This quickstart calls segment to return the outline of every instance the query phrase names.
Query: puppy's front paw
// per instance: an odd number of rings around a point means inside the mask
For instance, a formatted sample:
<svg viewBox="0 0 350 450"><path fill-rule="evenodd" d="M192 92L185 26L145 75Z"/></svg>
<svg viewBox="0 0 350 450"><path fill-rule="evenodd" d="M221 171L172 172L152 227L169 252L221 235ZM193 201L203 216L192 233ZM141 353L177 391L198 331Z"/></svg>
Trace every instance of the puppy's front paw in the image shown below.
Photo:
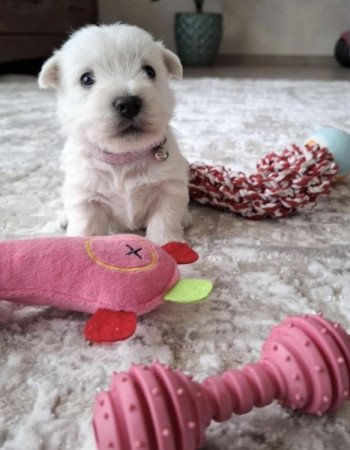
<svg viewBox="0 0 350 450"><path fill-rule="evenodd" d="M67 236L73 237L78 236L90 236L90 233L86 233L87 228L78 226L68 221L66 231Z"/></svg>
<svg viewBox="0 0 350 450"><path fill-rule="evenodd" d="M66 230L68 226L68 219L65 213L63 212L59 215L58 220L58 221L60 228Z"/></svg>
<svg viewBox="0 0 350 450"><path fill-rule="evenodd" d="M161 246L166 244L170 242L185 242L184 236L183 233L160 232L156 233L155 233L151 231L147 231L146 236L146 238L150 240L156 244Z"/></svg>
<svg viewBox="0 0 350 450"><path fill-rule="evenodd" d="M108 233L108 228L100 225L102 224L94 223L88 223L84 224L80 223L75 223L70 221L68 222L67 231L67 235L72 237L77 236L100 236L107 235Z"/></svg>
<svg viewBox="0 0 350 450"><path fill-rule="evenodd" d="M185 229L189 227L192 223L192 216L190 212L189 211L185 211L187 212L185 213L182 221L182 225Z"/></svg>
<svg viewBox="0 0 350 450"><path fill-rule="evenodd" d="M68 222L67 231L67 236L100 236L108 234L109 223L107 214L103 207L97 202L89 201L91 202L84 203L78 208L73 208L66 210Z"/></svg>

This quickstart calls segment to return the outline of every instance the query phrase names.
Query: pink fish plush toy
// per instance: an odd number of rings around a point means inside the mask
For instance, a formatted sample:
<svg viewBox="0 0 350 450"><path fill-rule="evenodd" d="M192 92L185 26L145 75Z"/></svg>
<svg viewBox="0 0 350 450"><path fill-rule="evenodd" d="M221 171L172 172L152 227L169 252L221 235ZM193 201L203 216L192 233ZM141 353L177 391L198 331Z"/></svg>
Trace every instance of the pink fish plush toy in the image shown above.
<svg viewBox="0 0 350 450"><path fill-rule="evenodd" d="M180 279L177 263L194 263L199 257L187 244L173 242L160 247L141 237L133 235L118 235L103 237L62 237L7 241L0 242L0 299L23 304L55 306L59 308L85 312L93 314L85 325L84 333L87 340L97 342L110 342L125 339L133 335L137 322L137 316L149 312L158 306L165 300L183 303L189 303L201 300L208 296L212 288L212 283L206 280L188 279Z"/></svg>

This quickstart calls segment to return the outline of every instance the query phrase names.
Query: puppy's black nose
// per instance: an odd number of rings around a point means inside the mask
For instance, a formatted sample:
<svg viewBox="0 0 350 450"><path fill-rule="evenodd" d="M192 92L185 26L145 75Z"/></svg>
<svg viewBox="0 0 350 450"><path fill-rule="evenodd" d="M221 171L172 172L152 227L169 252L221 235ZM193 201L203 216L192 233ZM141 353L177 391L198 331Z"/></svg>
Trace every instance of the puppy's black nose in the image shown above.
<svg viewBox="0 0 350 450"><path fill-rule="evenodd" d="M113 105L121 116L126 118L131 119L137 115L140 111L142 103L142 101L139 97L135 96L126 96L124 97L118 97L114 100Z"/></svg>

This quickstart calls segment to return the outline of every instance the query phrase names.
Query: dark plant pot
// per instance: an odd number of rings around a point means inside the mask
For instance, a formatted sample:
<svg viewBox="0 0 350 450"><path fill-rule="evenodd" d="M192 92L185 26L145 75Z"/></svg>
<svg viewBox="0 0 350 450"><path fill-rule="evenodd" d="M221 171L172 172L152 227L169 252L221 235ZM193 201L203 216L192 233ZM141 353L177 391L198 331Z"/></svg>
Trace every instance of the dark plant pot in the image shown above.
<svg viewBox="0 0 350 450"><path fill-rule="evenodd" d="M183 65L190 66L205 66L214 64L220 45L222 34L223 22L221 14L209 13L177 13L175 17L175 37L178 54Z"/></svg>
<svg viewBox="0 0 350 450"><path fill-rule="evenodd" d="M344 67L346 67L350 68L350 31L342 34L336 44L334 51L335 57L338 63Z"/></svg>

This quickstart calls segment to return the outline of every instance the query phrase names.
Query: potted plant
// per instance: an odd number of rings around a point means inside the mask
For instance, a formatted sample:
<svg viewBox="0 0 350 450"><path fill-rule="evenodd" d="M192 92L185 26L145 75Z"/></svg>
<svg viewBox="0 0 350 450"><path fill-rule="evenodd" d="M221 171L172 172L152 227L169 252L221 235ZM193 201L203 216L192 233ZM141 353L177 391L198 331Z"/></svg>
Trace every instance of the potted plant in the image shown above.
<svg viewBox="0 0 350 450"><path fill-rule="evenodd" d="M215 61L220 45L222 34L223 22L221 14L203 12L203 8L204 0L193 0L196 8L196 12L190 13L177 13L175 17L175 38L178 54L183 64L189 66L203 66L212 65ZM155 2L160 0L151 0Z"/></svg>

